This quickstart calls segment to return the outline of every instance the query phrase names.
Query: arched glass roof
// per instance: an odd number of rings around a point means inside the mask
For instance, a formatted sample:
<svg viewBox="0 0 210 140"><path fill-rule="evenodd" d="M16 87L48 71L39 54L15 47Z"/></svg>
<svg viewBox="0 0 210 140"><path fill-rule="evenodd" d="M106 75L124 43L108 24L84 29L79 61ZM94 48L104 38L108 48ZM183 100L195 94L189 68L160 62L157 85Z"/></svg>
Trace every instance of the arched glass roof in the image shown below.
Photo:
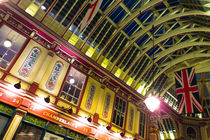
<svg viewBox="0 0 210 140"><path fill-rule="evenodd" d="M209 0L103 0L100 9L89 24L84 29L80 34L79 27L90 5L90 0L35 0L35 4L46 14L42 17L37 14L33 16L47 26L97 63L141 94L147 96L151 93L163 96L175 96L175 91L174 72L186 68L195 67L197 73L210 72L210 58L210 4Z"/></svg>

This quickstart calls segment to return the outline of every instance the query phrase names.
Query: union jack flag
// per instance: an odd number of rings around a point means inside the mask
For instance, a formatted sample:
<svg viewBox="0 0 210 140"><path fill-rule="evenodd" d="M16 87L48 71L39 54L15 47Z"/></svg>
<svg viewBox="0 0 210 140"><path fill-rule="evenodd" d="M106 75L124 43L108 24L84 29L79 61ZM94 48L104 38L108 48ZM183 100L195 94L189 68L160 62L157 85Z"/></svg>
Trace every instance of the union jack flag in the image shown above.
<svg viewBox="0 0 210 140"><path fill-rule="evenodd" d="M179 104L178 113L198 113L203 112L202 106L200 104L198 88L195 73L195 69L193 68L187 68L189 69L184 69L180 71L175 72L175 80L177 97Z"/></svg>

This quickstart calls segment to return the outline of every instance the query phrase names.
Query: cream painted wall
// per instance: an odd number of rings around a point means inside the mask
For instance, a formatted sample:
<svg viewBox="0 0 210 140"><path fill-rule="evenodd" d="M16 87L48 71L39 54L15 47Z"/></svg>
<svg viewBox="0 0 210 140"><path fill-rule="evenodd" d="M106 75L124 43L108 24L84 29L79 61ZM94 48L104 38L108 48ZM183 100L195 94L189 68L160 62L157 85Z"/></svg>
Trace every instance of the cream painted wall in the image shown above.
<svg viewBox="0 0 210 140"><path fill-rule="evenodd" d="M47 57L48 52L49 51L34 41L32 40L30 40L30 41L19 58L14 65L11 70L10 73L15 76L26 81L30 83L32 83L34 79L37 75L37 73L41 67L42 63L44 62L46 57ZM40 49L41 53L38 58L33 67L33 68L30 73L27 77L24 77L19 75L19 71L24 62L31 51L35 46L36 48Z"/></svg>
<svg viewBox="0 0 210 140"><path fill-rule="evenodd" d="M54 95L55 96L57 96L59 92L60 88L62 84L68 69L69 65L69 63L68 63L62 59L55 55L54 55L50 61L48 66L40 82L40 83L39 87L44 90ZM63 65L63 67L58 78L53 90L50 90L46 88L46 84L48 80L49 79L53 69L56 63L57 62L61 62Z"/></svg>

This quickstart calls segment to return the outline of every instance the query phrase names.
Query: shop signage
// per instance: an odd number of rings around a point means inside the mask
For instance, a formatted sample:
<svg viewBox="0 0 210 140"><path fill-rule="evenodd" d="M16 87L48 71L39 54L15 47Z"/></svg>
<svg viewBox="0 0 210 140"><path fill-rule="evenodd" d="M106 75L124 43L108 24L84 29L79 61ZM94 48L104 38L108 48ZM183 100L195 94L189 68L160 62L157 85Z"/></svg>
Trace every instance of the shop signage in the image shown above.
<svg viewBox="0 0 210 140"><path fill-rule="evenodd" d="M56 111L54 111L44 105L33 102L16 94L10 91L0 87L0 101L18 108L19 107L23 106L27 107L28 112L35 115L50 121L68 128L85 135L90 135L90 133L94 135L94 137L98 139L99 140L119 140L118 138L114 138L114 137L110 135L97 130L97 128L92 128L82 122L75 120L72 119L67 116L61 114Z"/></svg>
<svg viewBox="0 0 210 140"><path fill-rule="evenodd" d="M82 123L78 122L80 121L70 119L69 117L62 115L43 106L35 103L32 103L30 107L29 105L29 109L28 111L33 114L43 118L47 120L51 121L58 124L58 123L61 124L66 127L76 131L85 135L89 135L89 134L91 130L91 128Z"/></svg>
<svg viewBox="0 0 210 140"><path fill-rule="evenodd" d="M22 101L22 98L15 94L9 91L2 88L0 88L0 101L8 104L15 107L19 107Z"/></svg>

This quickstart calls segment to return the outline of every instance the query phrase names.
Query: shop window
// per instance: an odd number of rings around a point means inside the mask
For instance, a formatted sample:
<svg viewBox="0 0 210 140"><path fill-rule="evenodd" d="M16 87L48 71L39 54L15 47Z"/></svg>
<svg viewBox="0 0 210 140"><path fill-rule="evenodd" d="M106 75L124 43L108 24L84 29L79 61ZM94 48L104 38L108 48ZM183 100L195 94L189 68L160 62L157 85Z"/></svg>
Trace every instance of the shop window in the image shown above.
<svg viewBox="0 0 210 140"><path fill-rule="evenodd" d="M38 48L33 48L28 56L24 62L22 66L19 71L19 74L24 77L27 77L30 73L33 67L41 52Z"/></svg>
<svg viewBox="0 0 210 140"><path fill-rule="evenodd" d="M18 131L16 135L15 136L14 140L41 140L39 139L48 140L85 140L86 138L86 136L69 129L62 126L48 121L38 117L30 114L27 114L24 118L22 123L18 129Z"/></svg>
<svg viewBox="0 0 210 140"><path fill-rule="evenodd" d="M57 62L54 67L51 73L50 77L47 82L46 85L47 89L52 90L53 90L58 78L63 67L63 64L59 62Z"/></svg>
<svg viewBox="0 0 210 140"><path fill-rule="evenodd" d="M134 110L131 106L130 110L129 119L129 127L128 127L131 132L133 129L133 124L134 114Z"/></svg>
<svg viewBox="0 0 210 140"><path fill-rule="evenodd" d="M93 100L96 88L97 87L93 84L91 84L88 96L86 102L85 107L90 110L92 105Z"/></svg>
<svg viewBox="0 0 210 140"><path fill-rule="evenodd" d="M54 134L46 132L43 140L64 140L64 138Z"/></svg>
<svg viewBox="0 0 210 140"><path fill-rule="evenodd" d="M125 115L126 107L126 102L120 98L118 97L116 97L114 109L113 119L112 122L117 125L121 127L123 127Z"/></svg>
<svg viewBox="0 0 210 140"><path fill-rule="evenodd" d="M109 111L109 109L111 97L110 93L107 93L105 101L105 103L103 111L103 117L106 118L107 118Z"/></svg>
<svg viewBox="0 0 210 140"><path fill-rule="evenodd" d="M139 124L140 122L139 127L139 135L143 138L144 138L145 126L145 113L141 112L140 113L140 119Z"/></svg>
<svg viewBox="0 0 210 140"><path fill-rule="evenodd" d="M0 136L3 131L9 119L9 118L0 114Z"/></svg>
<svg viewBox="0 0 210 140"><path fill-rule="evenodd" d="M26 39L26 38L21 35L5 25L3 25L0 29L0 68L5 69L10 65L12 61L15 57L23 45Z"/></svg>
<svg viewBox="0 0 210 140"><path fill-rule="evenodd" d="M10 106L0 102L0 137L1 135L1 134L4 130L6 126L6 125L8 122L14 111L14 108Z"/></svg>
<svg viewBox="0 0 210 140"><path fill-rule="evenodd" d="M15 137L15 139L13 140L39 140L41 136L43 129L40 128L33 125L27 124L28 123L23 123L22 122L21 127L19 131Z"/></svg>
<svg viewBox="0 0 210 140"><path fill-rule="evenodd" d="M69 101L74 104L77 104L83 88L85 82L86 76L74 68L72 67L68 75L67 79L64 84L64 86L61 93L61 98L65 99Z"/></svg>

